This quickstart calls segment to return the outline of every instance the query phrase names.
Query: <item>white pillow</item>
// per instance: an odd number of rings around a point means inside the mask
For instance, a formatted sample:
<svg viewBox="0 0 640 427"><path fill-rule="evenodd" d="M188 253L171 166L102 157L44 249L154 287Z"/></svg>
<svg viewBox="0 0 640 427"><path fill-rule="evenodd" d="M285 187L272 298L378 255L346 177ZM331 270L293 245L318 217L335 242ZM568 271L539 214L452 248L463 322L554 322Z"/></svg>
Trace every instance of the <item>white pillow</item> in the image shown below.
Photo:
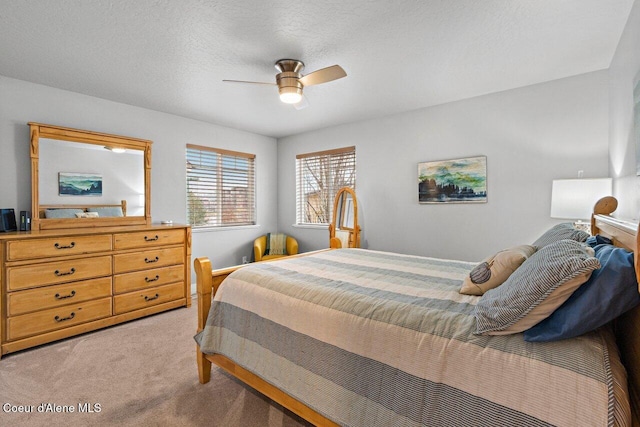
<svg viewBox="0 0 640 427"><path fill-rule="evenodd" d="M79 212L75 214L77 218L94 218L99 217L99 216L98 212Z"/></svg>

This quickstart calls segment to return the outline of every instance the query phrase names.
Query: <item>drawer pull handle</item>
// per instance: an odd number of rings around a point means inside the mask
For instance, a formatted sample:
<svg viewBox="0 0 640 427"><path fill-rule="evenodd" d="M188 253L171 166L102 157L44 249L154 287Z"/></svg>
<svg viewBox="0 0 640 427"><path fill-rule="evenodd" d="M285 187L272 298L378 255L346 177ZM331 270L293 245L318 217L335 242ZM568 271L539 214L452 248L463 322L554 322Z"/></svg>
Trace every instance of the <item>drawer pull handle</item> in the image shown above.
<svg viewBox="0 0 640 427"><path fill-rule="evenodd" d="M159 257L156 256L154 259L151 259L145 258L145 263L155 263L159 261Z"/></svg>
<svg viewBox="0 0 640 427"><path fill-rule="evenodd" d="M55 316L54 320L57 322L61 322L73 319L75 316L75 312L72 312L70 315L70 316L62 318L58 316Z"/></svg>
<svg viewBox="0 0 640 427"><path fill-rule="evenodd" d="M154 236L156 237L150 238L146 236L144 236L144 240L148 242L155 241L159 240L159 236L157 235Z"/></svg>
<svg viewBox="0 0 640 427"><path fill-rule="evenodd" d="M71 249L75 247L75 242L71 242L70 245L64 246L66 245L60 245L59 243L55 243L54 246L57 249Z"/></svg>
<svg viewBox="0 0 640 427"><path fill-rule="evenodd" d="M151 278L151 279L147 277L145 277L145 281L148 283L153 282L159 280L159 275L156 275L155 278Z"/></svg>
<svg viewBox="0 0 640 427"><path fill-rule="evenodd" d="M72 290L70 294L68 295L62 295L62 296L58 293L55 294L55 299L61 300L64 299L70 298L75 296L76 294L75 290Z"/></svg>
<svg viewBox="0 0 640 427"><path fill-rule="evenodd" d="M74 274L76 270L74 269L76 268L71 268L70 271L66 272L60 272L59 270L55 270L54 274L59 277L61 276L65 276Z"/></svg>
<svg viewBox="0 0 640 427"><path fill-rule="evenodd" d="M156 292L155 296L152 297L144 296L145 301L148 302L159 298L159 294L157 293Z"/></svg>

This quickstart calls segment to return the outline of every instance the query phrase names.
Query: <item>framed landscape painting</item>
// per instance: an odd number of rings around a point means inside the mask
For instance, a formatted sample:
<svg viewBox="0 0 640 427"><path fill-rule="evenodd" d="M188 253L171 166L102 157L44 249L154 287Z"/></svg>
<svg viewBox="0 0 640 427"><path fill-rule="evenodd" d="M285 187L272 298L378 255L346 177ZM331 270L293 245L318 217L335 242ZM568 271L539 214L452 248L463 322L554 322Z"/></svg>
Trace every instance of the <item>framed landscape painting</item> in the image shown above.
<svg viewBox="0 0 640 427"><path fill-rule="evenodd" d="M59 172L59 195L64 196L102 196L102 175L96 174L70 173Z"/></svg>
<svg viewBox="0 0 640 427"><path fill-rule="evenodd" d="M452 203L485 203L487 199L487 176L486 155L466 158L418 163L418 195L419 203L433 204Z"/></svg>

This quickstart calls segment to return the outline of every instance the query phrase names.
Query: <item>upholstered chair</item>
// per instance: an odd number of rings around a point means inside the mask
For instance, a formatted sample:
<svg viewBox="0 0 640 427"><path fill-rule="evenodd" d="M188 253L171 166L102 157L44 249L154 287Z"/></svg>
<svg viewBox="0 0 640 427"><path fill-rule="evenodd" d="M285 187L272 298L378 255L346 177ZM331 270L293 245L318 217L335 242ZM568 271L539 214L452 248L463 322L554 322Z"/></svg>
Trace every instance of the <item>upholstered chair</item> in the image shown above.
<svg viewBox="0 0 640 427"><path fill-rule="evenodd" d="M284 248L280 248L281 250L277 248L271 249L267 239L270 237L271 234L263 235L255 239L254 244L254 257L256 262L298 254L298 243L296 239L290 236L286 236Z"/></svg>

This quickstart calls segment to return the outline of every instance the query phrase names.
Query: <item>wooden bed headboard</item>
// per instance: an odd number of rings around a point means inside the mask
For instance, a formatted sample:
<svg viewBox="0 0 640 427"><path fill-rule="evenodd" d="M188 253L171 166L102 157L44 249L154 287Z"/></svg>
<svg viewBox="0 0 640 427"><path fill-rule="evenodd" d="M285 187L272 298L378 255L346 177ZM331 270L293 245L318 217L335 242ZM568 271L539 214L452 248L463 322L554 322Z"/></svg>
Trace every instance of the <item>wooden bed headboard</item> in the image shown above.
<svg viewBox="0 0 640 427"><path fill-rule="evenodd" d="M629 393L633 419L633 426L640 427L640 307L636 307L623 315L616 320L614 326L617 342L623 362L627 371ZM600 234L611 239L614 244L634 252L634 264L640 292L640 269L638 252L640 232L638 223L625 221L610 216L617 208L617 200L612 197L605 197L595 204L591 222L592 235Z"/></svg>

